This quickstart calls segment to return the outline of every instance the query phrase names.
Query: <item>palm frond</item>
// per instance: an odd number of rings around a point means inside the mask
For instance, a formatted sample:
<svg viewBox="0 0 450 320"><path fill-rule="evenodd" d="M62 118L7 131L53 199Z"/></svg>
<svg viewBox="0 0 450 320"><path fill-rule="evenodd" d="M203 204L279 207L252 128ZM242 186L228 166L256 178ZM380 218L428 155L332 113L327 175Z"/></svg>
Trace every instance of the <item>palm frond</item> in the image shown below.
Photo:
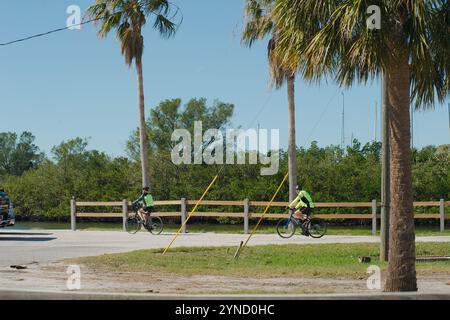
<svg viewBox="0 0 450 320"><path fill-rule="evenodd" d="M173 36L176 31L176 25L162 14L158 14L155 19L154 23L154 27L160 34L162 36L166 38Z"/></svg>
<svg viewBox="0 0 450 320"><path fill-rule="evenodd" d="M296 70L309 80L316 81L324 76L333 76L339 84L349 86L356 82L365 82L376 77L384 70L395 64L395 56L407 54L410 60L411 80L411 94L417 106L425 106L434 104L436 100L441 102L449 95L450 43L449 3L445 0L432 0L428 1L414 0L407 1L399 0L326 0L322 1L310 0L276 0L272 14L274 22L277 26L277 47L274 52L285 69ZM370 30L366 27L367 9L370 5L377 5L381 10L382 23L381 30Z"/></svg>
<svg viewBox="0 0 450 320"><path fill-rule="evenodd" d="M243 31L242 36L242 42L247 46L251 47L256 40L261 40L272 33L274 26L270 12L273 0L247 0L245 8L245 22Z"/></svg>
<svg viewBox="0 0 450 320"><path fill-rule="evenodd" d="M162 36L166 38L173 36L177 29L177 24L172 20L180 12L178 6L172 15L171 4L168 0L96 0L95 4L89 7L86 13L86 17L97 20L100 25L98 32L100 38L106 37L114 28L116 31L116 35L121 45L121 50L127 64L130 66L133 60L142 56L144 48L144 43L142 33L142 29L145 25L147 21L147 17L151 16L154 20L153 27Z"/></svg>
<svg viewBox="0 0 450 320"><path fill-rule="evenodd" d="M275 86L278 90L284 83L288 76L293 74L287 67L283 66L278 56L275 54L278 43L277 28L273 21L272 12L274 0L247 0L245 8L245 23L242 35L242 42L247 46L251 47L255 41L263 39L270 35L271 36L267 46L267 54L269 65L270 84Z"/></svg>

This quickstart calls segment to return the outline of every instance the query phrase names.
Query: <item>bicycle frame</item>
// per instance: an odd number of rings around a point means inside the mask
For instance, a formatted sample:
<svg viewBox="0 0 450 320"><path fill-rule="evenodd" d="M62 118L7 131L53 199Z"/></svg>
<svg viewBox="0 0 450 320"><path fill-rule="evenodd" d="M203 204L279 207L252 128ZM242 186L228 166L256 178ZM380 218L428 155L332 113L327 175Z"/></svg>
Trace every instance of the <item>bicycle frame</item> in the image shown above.
<svg viewBox="0 0 450 320"><path fill-rule="evenodd" d="M296 224L296 226L300 226L302 229L303 232L305 230L304 223L308 221L309 219L309 217L305 220L296 219L294 216L294 210L288 210L290 211L290 215L285 226L285 228L288 228L289 224L290 223L292 222ZM299 222L301 221L302 223Z"/></svg>
<svg viewBox="0 0 450 320"><path fill-rule="evenodd" d="M145 221L139 212L137 211L139 210L135 210L134 212L136 216L137 218L138 216L139 221L143 226ZM148 217L147 224L151 224L152 220L152 218L151 213Z"/></svg>

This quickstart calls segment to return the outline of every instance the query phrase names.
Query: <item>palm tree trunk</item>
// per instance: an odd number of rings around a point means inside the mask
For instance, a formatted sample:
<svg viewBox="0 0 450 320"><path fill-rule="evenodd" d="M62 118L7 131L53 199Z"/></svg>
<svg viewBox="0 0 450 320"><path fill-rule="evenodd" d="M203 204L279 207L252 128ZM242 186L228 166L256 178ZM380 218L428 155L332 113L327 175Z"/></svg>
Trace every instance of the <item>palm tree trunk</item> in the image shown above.
<svg viewBox="0 0 450 320"><path fill-rule="evenodd" d="M413 210L410 136L410 72L407 53L400 53L387 70L388 81L389 85L388 92L390 104L389 125L391 158L390 159L390 178L391 184L389 258L385 291L417 291L417 283L415 265L415 234Z"/></svg>
<svg viewBox="0 0 450 320"><path fill-rule="evenodd" d="M148 161L148 145L147 128L145 120L145 110L144 95L143 80L142 61L142 57L138 56L140 57L136 57L137 80L138 86L138 107L139 119L140 141L140 151L142 171L142 187L149 186Z"/></svg>
<svg viewBox="0 0 450 320"><path fill-rule="evenodd" d="M295 79L295 75L290 75L287 80L288 96L288 112L289 116L288 137L288 161L289 183L289 200L292 201L296 196L297 174L296 148L295 129L295 93L294 89Z"/></svg>

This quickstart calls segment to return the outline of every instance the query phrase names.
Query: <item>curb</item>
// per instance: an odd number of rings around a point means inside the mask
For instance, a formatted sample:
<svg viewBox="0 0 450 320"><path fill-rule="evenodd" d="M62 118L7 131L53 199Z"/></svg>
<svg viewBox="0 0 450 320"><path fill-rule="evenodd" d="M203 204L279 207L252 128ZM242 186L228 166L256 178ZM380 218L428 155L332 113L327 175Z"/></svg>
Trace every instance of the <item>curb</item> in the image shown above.
<svg viewBox="0 0 450 320"><path fill-rule="evenodd" d="M390 293L358 294L322 294L300 295L259 295L255 294L233 295L203 295L149 294L117 293L82 292L70 291L38 291L0 290L0 300L450 300L450 293L422 293L418 292Z"/></svg>

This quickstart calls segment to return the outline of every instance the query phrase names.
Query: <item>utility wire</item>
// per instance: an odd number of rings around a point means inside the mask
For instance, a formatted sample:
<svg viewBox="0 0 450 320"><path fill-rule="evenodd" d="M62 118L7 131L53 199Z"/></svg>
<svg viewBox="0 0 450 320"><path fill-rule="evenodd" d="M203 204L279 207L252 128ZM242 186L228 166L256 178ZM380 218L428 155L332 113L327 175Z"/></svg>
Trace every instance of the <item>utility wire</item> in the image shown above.
<svg viewBox="0 0 450 320"><path fill-rule="evenodd" d="M304 148L309 141L313 134L315 130L322 120L330 106L332 101L333 101L337 94L339 90L339 88L337 88L334 94L330 99L323 110L321 114L312 128L308 136L303 145Z"/></svg>
<svg viewBox="0 0 450 320"><path fill-rule="evenodd" d="M84 21L78 24L75 24L61 28L54 29L47 32L37 34L22 38L4 43L0 43L0 47L14 44L18 43L41 37L47 36L51 34L67 30L73 28L77 27L107 18L108 16L103 17L99 17ZM176 9L174 13L171 17L171 20L179 14L181 15L181 19L177 24L176 30L180 26L183 21L183 16L179 7L170 1L169 4L175 7ZM118 14L123 13L123 11L119 11L111 14L112 16ZM153 15L159 15L155 12L151 12Z"/></svg>
<svg viewBox="0 0 450 320"><path fill-rule="evenodd" d="M47 32L37 34L23 38L11 41L10 42L0 43L0 46L6 46L25 41L49 35L55 33L63 31L80 26L97 21L103 19L103 17L99 18L98 18L85 21L78 24L71 25L66 27L62 28L55 29Z"/></svg>

